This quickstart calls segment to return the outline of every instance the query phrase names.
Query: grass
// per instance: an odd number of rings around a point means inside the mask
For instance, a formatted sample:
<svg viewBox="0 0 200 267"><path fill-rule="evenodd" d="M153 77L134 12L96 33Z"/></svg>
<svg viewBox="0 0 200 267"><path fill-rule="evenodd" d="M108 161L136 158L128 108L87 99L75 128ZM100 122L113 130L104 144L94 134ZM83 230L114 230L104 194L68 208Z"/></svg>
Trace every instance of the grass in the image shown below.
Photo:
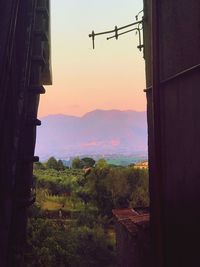
<svg viewBox="0 0 200 267"><path fill-rule="evenodd" d="M56 202L50 201L46 200L48 201L44 201L42 204L42 209L44 210L55 211L61 209L62 205Z"/></svg>
<svg viewBox="0 0 200 267"><path fill-rule="evenodd" d="M74 199L70 197L60 196L51 195L47 195L42 201L41 208L44 210L54 211L62 209L62 210L72 212L78 212L84 209L85 207L84 203L78 199Z"/></svg>

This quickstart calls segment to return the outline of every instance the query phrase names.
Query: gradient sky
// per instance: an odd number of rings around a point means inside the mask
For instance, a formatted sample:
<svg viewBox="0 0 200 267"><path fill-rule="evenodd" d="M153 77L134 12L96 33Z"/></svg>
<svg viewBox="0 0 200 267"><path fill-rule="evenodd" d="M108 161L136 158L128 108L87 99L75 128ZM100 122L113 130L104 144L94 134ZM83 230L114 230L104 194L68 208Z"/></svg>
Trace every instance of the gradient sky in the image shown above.
<svg viewBox="0 0 200 267"><path fill-rule="evenodd" d="M64 114L81 116L87 112L96 109L116 109L125 110L130 109L139 111L146 110L146 99L143 90L145 86L143 54L137 49L138 41L138 37L134 32L121 36L118 41L114 40L107 41L105 36L98 36L95 41L96 49L92 51L92 42L88 35L93 30L96 32L113 29L115 25L122 26L131 23L135 20L135 16L142 8L143 0L55 0L51 0L52 52L53 86L48 86L46 94L41 96L39 112L40 117L50 114L56 114L60 113Z"/></svg>

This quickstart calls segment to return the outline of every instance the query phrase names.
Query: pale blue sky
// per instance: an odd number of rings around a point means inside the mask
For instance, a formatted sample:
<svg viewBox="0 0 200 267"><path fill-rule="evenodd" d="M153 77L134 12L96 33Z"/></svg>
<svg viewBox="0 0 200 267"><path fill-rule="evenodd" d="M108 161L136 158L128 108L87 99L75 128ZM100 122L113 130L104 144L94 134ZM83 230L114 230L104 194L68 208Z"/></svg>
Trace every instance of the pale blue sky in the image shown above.
<svg viewBox="0 0 200 267"><path fill-rule="evenodd" d="M53 73L53 79L54 85L48 88L46 95L42 96L40 108L40 116L51 114L61 113L66 114L81 115L93 109L99 108L104 109L109 109L113 108L125 110L125 109L142 110L146 110L146 100L143 91L145 82L144 75L144 61L142 53L137 48L138 42L138 38L133 32L120 37L118 41L113 40L107 41L105 36L100 36L95 39L96 50L92 51L92 43L88 35L93 29L96 32L113 29L115 25L122 26L131 23L135 20L135 16L142 8L143 0L103 0L99 1L91 0L51 0L52 57Z"/></svg>

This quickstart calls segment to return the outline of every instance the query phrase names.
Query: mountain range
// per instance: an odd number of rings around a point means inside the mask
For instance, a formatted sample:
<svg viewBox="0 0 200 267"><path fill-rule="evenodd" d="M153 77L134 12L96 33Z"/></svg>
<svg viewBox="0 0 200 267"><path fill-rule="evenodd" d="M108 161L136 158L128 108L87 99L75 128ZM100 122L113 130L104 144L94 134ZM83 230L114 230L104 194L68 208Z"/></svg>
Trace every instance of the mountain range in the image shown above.
<svg viewBox="0 0 200 267"><path fill-rule="evenodd" d="M58 158L65 158L71 156L81 155L106 154L132 154L147 150L147 125L146 112L138 112L130 110L126 111L114 110L95 110L85 114L84 116L80 117L58 114L60 115L51 115L41 118L43 124L38 129L36 147L36 154L40 156L41 159L45 159L51 156L54 156Z"/></svg>

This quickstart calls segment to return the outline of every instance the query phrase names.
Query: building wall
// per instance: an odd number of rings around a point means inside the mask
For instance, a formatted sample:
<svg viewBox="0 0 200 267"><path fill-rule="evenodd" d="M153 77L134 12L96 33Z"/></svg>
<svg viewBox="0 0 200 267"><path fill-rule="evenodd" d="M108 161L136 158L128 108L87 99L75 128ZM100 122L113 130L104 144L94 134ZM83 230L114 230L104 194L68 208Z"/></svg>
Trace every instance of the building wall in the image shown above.
<svg viewBox="0 0 200 267"><path fill-rule="evenodd" d="M200 266L200 259L198 255L198 244L200 236L200 203L199 199L200 193L200 108L199 100L200 96L200 69L198 66L193 69L175 77L171 77L200 63L200 18L199 14L200 8L200 0L162 0L159 4L159 29L160 71L159 75L161 83L159 87L160 95L159 107L160 111L161 141L161 152L159 156L161 157L162 182L162 212L163 250L164 266L171 267L196 266ZM152 71L151 44L151 1L145 1L145 47L146 70L147 84L147 94L149 145L149 158L151 201L151 206L155 207L155 178L157 174L153 172L155 163L153 155L154 146L155 142L154 137L153 104L151 84ZM153 223L156 216L154 207L151 214Z"/></svg>
<svg viewBox="0 0 200 267"><path fill-rule="evenodd" d="M124 225L118 222L116 222L116 227L115 225L116 233L116 237L117 261L117 267L128 267L139 266L138 258L137 253L138 255L138 251L136 242L136 238L134 238L134 235L129 232Z"/></svg>
<svg viewBox="0 0 200 267"><path fill-rule="evenodd" d="M121 209L117 210L112 210L115 217L116 244L117 256L117 267L149 267L149 260L150 262L149 253L150 249L149 248L149 214L144 210L145 213L140 214L132 209Z"/></svg>
<svg viewBox="0 0 200 267"><path fill-rule="evenodd" d="M36 135L36 129L41 123L37 118L37 112L40 95L45 92L42 84L51 84L50 43L49 12L49 1L45 0L36 0L22 1L9 0L5 1L0 1L0 86L0 214L0 267L21 266L23 262L23 255L26 241L27 207L33 203L35 197L33 187L33 162L38 161L38 157L34 156L34 152Z"/></svg>

